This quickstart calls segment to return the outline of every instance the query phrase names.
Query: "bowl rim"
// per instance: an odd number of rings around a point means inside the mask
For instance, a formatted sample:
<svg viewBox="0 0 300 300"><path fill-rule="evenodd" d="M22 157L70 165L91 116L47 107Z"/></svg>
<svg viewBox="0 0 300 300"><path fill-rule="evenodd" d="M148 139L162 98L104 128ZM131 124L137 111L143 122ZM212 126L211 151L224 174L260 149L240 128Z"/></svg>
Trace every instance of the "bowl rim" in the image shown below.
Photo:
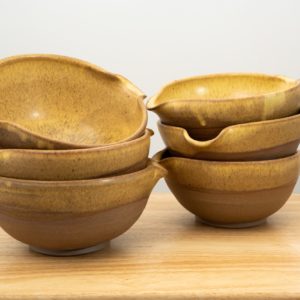
<svg viewBox="0 0 300 300"><path fill-rule="evenodd" d="M116 149L121 148L140 143L140 142L149 138L154 135L154 131L152 129L146 128L144 133L140 136L132 140L130 140L118 143L110 144L104 146L92 147L88 148L70 149L61 149L57 150L45 149L29 149L7 148L0 148L0 156L2 152L3 153L17 153L22 154L22 153L26 154L41 155L41 156L46 155L60 155L64 154L66 155L70 154L75 154L92 153L100 151L109 151L113 149Z"/></svg>
<svg viewBox="0 0 300 300"><path fill-rule="evenodd" d="M258 125L263 126L264 126L281 123L286 122L288 122L295 119L299 119L300 122L300 112L296 114L288 117L274 119L259 121L244 123L231 125L224 127L216 137L208 140L203 140L203 141L192 138L188 132L189 129L197 129L195 128L185 128L177 126L175 126L163 123L160 119L157 123L158 128L169 128L170 130L174 130L180 132L180 135L183 136L186 141L192 145L197 147L204 148L212 145L217 142L223 137L231 131L237 128L247 128Z"/></svg>
<svg viewBox="0 0 300 300"><path fill-rule="evenodd" d="M202 103L207 102L220 103L234 101L246 101L255 99L263 97L273 96L280 93L284 93L295 90L300 87L300 80L296 80L285 76L279 75L272 75L263 73L247 72L234 72L230 73L215 73L204 75L200 75L192 76L174 80L166 84L153 96L149 98L146 105L147 109L151 111L163 106L178 103L183 104L181 103L200 102ZM267 78L278 79L283 81L287 84L288 83L293 83L293 86L285 89L280 90L267 93L262 93L258 95L252 96L248 96L236 98L227 98L217 99L213 98L209 99L175 99L169 98L166 102L160 103L156 103L156 102L165 89L171 86L187 81L193 80L210 78L219 77L225 77L225 76L229 77L242 76L254 77Z"/></svg>
<svg viewBox="0 0 300 300"><path fill-rule="evenodd" d="M17 186L32 188L42 188L40 187L48 188L63 187L68 188L76 186L104 186L110 183L118 183L128 181L135 177L140 176L144 173L148 172L151 169L158 170L162 177L167 174L167 170L161 165L156 161L150 158L148 158L147 164L145 168L131 173L107 177L88 179L71 180L59 181L48 181L36 180L20 179L5 177L0 177L0 185L2 184L5 186L10 187L14 184Z"/></svg>
<svg viewBox="0 0 300 300"><path fill-rule="evenodd" d="M163 158L162 157L166 152L168 155L168 150L169 149L165 148L164 149L156 153L151 159L159 163L167 160L170 161L188 161L190 164L193 160L193 164L202 163L200 164L213 165L225 165L229 166L231 165L235 166L260 165L268 164L271 165L280 162L282 162L292 160L298 157L298 163L300 167L300 150L298 150L295 154L288 156L280 158L267 160L251 161L221 161L205 160L197 159L182 157L174 156L170 156Z"/></svg>
<svg viewBox="0 0 300 300"><path fill-rule="evenodd" d="M110 72L101 67L83 60L76 58L63 55L53 54L24 54L11 56L0 59L0 68L3 66L22 61L31 60L44 60L57 61L62 63L66 63L89 69L95 72L104 74L105 75L116 80L137 95L137 102L142 112L142 121L138 129L130 136L122 140L115 142L103 145L103 146L116 144L125 141L131 140L135 138L140 135L145 128L148 120L147 112L143 100L147 97L139 88L126 78L119 74ZM49 138L38 133L36 133L14 122L5 121L0 119L0 124L8 124L14 127L18 130L45 141L75 148L87 148L98 147L102 145L81 144L64 142L53 138Z"/></svg>

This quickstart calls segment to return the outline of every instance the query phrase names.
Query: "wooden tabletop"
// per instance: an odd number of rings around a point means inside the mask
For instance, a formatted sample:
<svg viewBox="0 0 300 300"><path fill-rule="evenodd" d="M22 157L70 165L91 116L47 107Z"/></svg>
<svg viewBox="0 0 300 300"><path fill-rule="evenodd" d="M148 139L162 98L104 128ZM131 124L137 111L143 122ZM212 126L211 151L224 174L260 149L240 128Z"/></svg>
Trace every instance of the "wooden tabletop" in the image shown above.
<svg viewBox="0 0 300 300"><path fill-rule="evenodd" d="M194 217L180 206L171 194L153 194L144 213L132 229L112 242L109 248L100 252L78 257L61 258L49 257L30 252L26 246L14 240L0 229L0 299L167 299L300 299L300 195L294 195L282 210L269 219L268 223L260 227L249 229L216 229L196 223Z"/></svg>

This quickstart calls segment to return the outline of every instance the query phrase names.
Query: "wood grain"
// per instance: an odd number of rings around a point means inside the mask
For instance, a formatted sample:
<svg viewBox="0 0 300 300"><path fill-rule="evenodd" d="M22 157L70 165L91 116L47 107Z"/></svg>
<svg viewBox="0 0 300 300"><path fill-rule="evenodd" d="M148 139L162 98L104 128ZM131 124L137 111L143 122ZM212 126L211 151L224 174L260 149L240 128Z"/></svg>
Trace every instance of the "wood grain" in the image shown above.
<svg viewBox="0 0 300 300"><path fill-rule="evenodd" d="M196 223L194 217L181 207L171 194L153 194L143 215L133 228L112 242L110 247L104 251L81 257L61 258L48 257L30 252L27 247L11 238L0 229L0 299L167 299L300 299L300 195L292 197L281 211L269 219L267 224L257 228L237 230L216 229Z"/></svg>

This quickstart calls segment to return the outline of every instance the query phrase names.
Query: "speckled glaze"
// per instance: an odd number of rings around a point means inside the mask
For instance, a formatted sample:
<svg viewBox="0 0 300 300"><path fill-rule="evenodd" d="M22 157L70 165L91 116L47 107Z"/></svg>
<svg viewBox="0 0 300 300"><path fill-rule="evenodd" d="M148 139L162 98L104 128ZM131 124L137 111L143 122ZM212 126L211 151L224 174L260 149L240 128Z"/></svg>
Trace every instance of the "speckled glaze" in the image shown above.
<svg viewBox="0 0 300 300"><path fill-rule="evenodd" d="M300 107L300 82L295 80L280 76L273 76L258 74L248 74L219 74L195 77L175 81L167 85L156 95L149 100L146 107L158 114L162 122L166 124L187 128L222 128L236 124L266 120L290 116L298 112Z"/></svg>
<svg viewBox="0 0 300 300"><path fill-rule="evenodd" d="M224 227L242 227L255 225L280 209L288 199L292 192L297 180L299 173L299 153L293 155L285 158L265 161L237 162L223 162L199 160L175 157L170 157L167 151L162 151L155 155L154 159L160 162L161 165L169 171L165 179L169 187L179 202L188 210L209 224Z"/></svg>
<svg viewBox="0 0 300 300"><path fill-rule="evenodd" d="M165 125L160 122L158 124L159 131L166 145L172 153L181 156L200 159L232 161L251 160L262 160L273 159L288 156L296 153L300 140L300 113L295 116L278 119L258 122L254 122L237 125L233 125L222 130L220 134L214 139L206 141L200 141L193 139L185 129L173 126Z"/></svg>
<svg viewBox="0 0 300 300"><path fill-rule="evenodd" d="M17 56L0 60L0 128L1 138L0 147L7 148L69 149L93 147L131 140L142 135L145 129L147 121L147 113L143 102L144 94L130 82L122 76L110 73L94 65L72 58L55 55L43 55L38 54Z"/></svg>
<svg viewBox="0 0 300 300"><path fill-rule="evenodd" d="M106 146L83 149L69 150L40 150L18 149L0 149L0 176L20 179L41 180L72 180L98 178L106 176L118 175L133 172L144 168L147 164L150 144L150 138L154 131L147 129L144 135L134 140Z"/></svg>
<svg viewBox="0 0 300 300"><path fill-rule="evenodd" d="M148 165L145 169L130 174L100 179L73 181L34 181L13 179L0 177L0 224L5 231L16 239L34 247L51 250L73 250L91 247L112 239L129 229L138 218L142 212L152 189L157 181L166 174L166 170L157 163L149 161Z"/></svg>

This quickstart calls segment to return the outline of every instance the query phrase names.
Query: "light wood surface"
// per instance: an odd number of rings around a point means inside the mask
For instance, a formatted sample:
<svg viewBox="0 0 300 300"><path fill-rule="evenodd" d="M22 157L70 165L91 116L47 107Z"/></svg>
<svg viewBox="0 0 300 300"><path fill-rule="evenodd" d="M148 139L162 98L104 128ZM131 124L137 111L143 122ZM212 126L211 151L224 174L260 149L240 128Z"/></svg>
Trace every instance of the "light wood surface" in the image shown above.
<svg viewBox="0 0 300 300"><path fill-rule="evenodd" d="M0 229L0 299L151 299L300 299L300 195L294 195L282 210L269 219L267 224L257 228L236 230L213 228L196 223L194 217L180 206L171 194L153 194L144 213L132 229L112 242L109 248L101 252L79 257L65 258L48 257L30 252L26 246L14 240Z"/></svg>

